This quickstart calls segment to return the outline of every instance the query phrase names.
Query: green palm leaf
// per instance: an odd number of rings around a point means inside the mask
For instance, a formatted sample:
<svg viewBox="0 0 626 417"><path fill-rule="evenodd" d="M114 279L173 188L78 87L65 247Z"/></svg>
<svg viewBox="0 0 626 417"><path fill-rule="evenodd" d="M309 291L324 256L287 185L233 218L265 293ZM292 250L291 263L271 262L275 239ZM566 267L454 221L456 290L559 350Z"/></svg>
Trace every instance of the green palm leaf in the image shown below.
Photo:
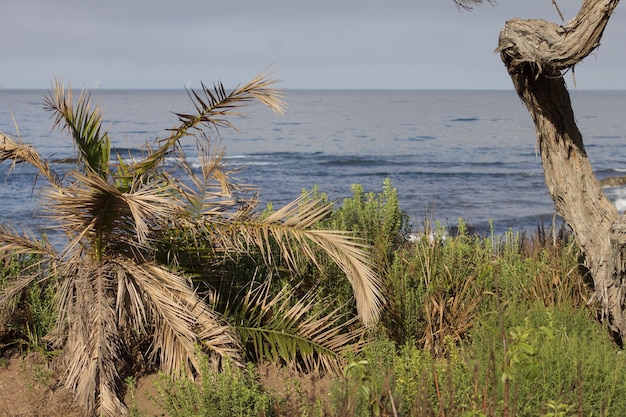
<svg viewBox="0 0 626 417"><path fill-rule="evenodd" d="M54 126L66 131L70 134L79 150L79 159L83 164L85 169L93 172L105 179L109 173L110 143L107 133L101 134L102 114L102 109L99 105L92 109L90 94L83 89L74 108L73 96L71 87L65 88L62 82L55 79L52 90L45 98L45 109L53 113L54 121Z"/></svg>
<svg viewBox="0 0 626 417"><path fill-rule="evenodd" d="M360 350L365 342L365 328L357 325L355 319L347 320L337 309L325 312L317 309L321 303L310 293L297 300L293 299L293 288L285 287L272 297L269 292L269 280L255 290L251 287L243 299L235 302L226 310L225 315L240 335L242 341L252 346L252 350L257 359L265 359L275 363L283 361L291 364L300 362L306 370L322 370L339 372L345 364L345 353L349 351L354 352Z"/></svg>

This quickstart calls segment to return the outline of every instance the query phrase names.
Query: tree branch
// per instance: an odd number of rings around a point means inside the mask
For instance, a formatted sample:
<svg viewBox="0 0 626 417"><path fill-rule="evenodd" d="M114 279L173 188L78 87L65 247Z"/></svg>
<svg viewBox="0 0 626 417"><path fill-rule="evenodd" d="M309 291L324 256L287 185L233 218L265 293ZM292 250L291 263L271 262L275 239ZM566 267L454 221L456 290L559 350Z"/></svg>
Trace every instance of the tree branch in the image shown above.
<svg viewBox="0 0 626 417"><path fill-rule="evenodd" d="M503 59L513 67L517 67L525 63L535 64L541 72L548 69L548 72L561 71L572 67L581 61L600 45L600 40L610 16L620 0L585 0L577 16L564 25L560 25L535 18L526 20L515 18L508 21L500 33L499 40L499 45L496 51L501 54Z"/></svg>

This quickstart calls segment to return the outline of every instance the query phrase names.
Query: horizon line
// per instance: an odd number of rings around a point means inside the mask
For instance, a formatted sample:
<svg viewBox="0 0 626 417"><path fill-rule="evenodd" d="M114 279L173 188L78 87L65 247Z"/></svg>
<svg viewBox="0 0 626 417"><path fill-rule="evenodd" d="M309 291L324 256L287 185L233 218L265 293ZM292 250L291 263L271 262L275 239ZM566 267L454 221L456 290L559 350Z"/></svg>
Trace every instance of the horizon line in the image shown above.
<svg viewBox="0 0 626 417"><path fill-rule="evenodd" d="M473 88L469 87L461 88L327 88L297 88L277 87L278 90L291 91L385 91L477 91L514 91L513 85L509 88ZM197 90L199 88L182 86L184 87L141 87L137 88L133 87L115 87L111 88L105 87L91 87L81 88L81 90L96 91L176 91ZM0 91L45 91L50 90L50 87L43 88L41 87L5 87L0 84ZM578 91L604 91L608 92L615 91L626 91L624 88L578 88L569 90L570 93Z"/></svg>

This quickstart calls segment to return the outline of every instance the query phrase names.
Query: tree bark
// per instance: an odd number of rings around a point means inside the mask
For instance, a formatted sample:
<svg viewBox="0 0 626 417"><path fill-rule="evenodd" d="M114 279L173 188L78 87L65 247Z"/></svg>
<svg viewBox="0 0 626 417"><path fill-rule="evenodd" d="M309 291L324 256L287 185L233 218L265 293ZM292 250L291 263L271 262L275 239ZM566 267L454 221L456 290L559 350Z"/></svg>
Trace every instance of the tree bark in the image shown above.
<svg viewBox="0 0 626 417"><path fill-rule="evenodd" d="M595 177L584 147L582 135L577 126L563 75L565 71L572 68L599 46L604 29L619 0L584 0L578 15L566 24L561 25L541 20L529 20L513 19L507 22L501 32L497 49L512 79L515 89L529 112L534 122L548 190L555 204L556 210L571 227L593 280L594 290L592 300L599 304L602 319L606 322L613 334L620 342L626 333L626 219L605 196L599 183Z"/></svg>

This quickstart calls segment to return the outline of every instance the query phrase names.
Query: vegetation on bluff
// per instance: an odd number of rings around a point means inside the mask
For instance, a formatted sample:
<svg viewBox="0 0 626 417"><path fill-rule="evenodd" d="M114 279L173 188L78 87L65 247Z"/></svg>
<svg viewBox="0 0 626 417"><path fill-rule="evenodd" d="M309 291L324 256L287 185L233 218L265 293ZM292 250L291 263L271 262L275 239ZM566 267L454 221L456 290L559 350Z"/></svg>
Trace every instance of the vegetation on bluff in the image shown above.
<svg viewBox="0 0 626 417"><path fill-rule="evenodd" d="M227 93L221 85L189 93L198 114L178 114L180 124L150 146L139 161L113 153L98 108L91 108L88 95L81 95L75 106L70 91L58 83L45 101L58 126L71 135L79 151L78 168L62 178L33 149L14 138L0 135L0 160L33 164L50 183L45 197L51 221L62 227L68 239L61 249L40 236L1 225L0 312L0 346L3 352L16 348L41 355L44 367L37 377L42 382L56 375L88 411L102 415L146 415L135 402L136 382L142 375L160 370L154 403L170 416L264 415L285 416L530 416L615 415L626 408L626 364L621 351L598 320L598 312L587 304L592 289L569 230L482 236L472 234L461 219L453 236L434 222L414 226L400 208L397 193L388 179L377 194L354 184L352 196L336 204L314 187L283 208L259 210L250 190L234 182L213 139L219 129L233 127L228 120L240 106L256 100L280 110L279 96L265 76ZM280 390L265 385L260 370L267 363L290 370ZM183 139L200 151L201 168L195 169L187 164ZM304 381L321 386L311 392L303 388Z"/></svg>

